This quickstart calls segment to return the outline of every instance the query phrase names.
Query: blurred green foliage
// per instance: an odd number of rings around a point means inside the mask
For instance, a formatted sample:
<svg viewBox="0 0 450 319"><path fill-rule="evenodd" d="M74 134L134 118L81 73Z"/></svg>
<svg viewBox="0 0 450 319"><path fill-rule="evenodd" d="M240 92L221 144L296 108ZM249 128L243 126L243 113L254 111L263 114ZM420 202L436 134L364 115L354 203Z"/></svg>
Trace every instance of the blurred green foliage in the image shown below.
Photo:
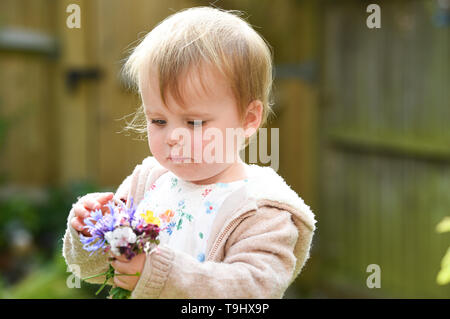
<svg viewBox="0 0 450 319"><path fill-rule="evenodd" d="M450 283L450 247L449 247L441 262L441 268L438 274L436 279L437 283L441 285L445 285ZM445 217L436 227L436 231L439 233L450 232L450 217Z"/></svg>
<svg viewBox="0 0 450 319"><path fill-rule="evenodd" d="M38 266L21 279L18 283L10 287L6 287L5 283L0 279L0 298L17 299L69 299L92 298L106 298L106 293L95 297L97 285L88 284L80 280L79 285L69 289L68 281L74 282L73 275L67 271L67 267L61 254L56 253L52 259L44 264Z"/></svg>
<svg viewBox="0 0 450 319"><path fill-rule="evenodd" d="M53 187L43 191L44 197L38 201L29 197L24 194L17 193L0 200L0 232L0 252L4 251L8 249L9 241L12 230L22 228L29 232L37 245L47 251L51 252L56 248L55 245L62 236L66 226L66 220L72 204L75 202L77 197L92 192L98 191L97 187L91 183L87 182L77 182L61 188Z"/></svg>
<svg viewBox="0 0 450 319"><path fill-rule="evenodd" d="M4 117L1 113L0 116L0 156L2 155L2 151L5 143L7 130L9 125L9 122L6 117ZM0 184L1 186L4 182L5 184L5 176L4 172L0 171ZM2 103L1 97L0 98L0 107Z"/></svg>
<svg viewBox="0 0 450 319"><path fill-rule="evenodd" d="M0 298L96 298L105 298L107 293L94 296L98 285L93 285L80 281L80 289L68 287L67 281L74 277L67 269L62 253L62 241L67 223L67 217L71 207L77 197L100 190L95 184L88 181L74 182L63 187L50 187L33 191L16 189L8 185L7 172L0 170L0 186L5 192L0 198ZM0 157L6 141L8 132L13 122L11 117L0 114Z"/></svg>
<svg viewBox="0 0 450 319"><path fill-rule="evenodd" d="M59 188L49 188L44 191L45 197L38 199L18 193L0 199L0 298L106 298L102 295L95 296L95 292L98 287L84 282L80 283L81 289L67 287L67 280L72 274L68 272L62 253L62 241L67 223L67 217L71 207L77 197L100 190L93 183L85 182L78 182ZM16 247L13 238L20 232L25 233L29 239L29 247Z"/></svg>
<svg viewBox="0 0 450 319"><path fill-rule="evenodd" d="M4 143L6 136L6 132L8 124L7 120L4 117L0 117L0 149L1 149Z"/></svg>

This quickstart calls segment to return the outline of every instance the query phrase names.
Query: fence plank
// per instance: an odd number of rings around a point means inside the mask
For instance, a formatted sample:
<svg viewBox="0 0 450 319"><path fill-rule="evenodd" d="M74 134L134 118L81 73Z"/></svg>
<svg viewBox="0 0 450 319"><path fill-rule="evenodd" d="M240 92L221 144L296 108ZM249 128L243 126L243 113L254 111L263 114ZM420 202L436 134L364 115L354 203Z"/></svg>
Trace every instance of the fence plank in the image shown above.
<svg viewBox="0 0 450 319"><path fill-rule="evenodd" d="M334 275L346 278L350 282L360 278L361 269L369 263L380 264L382 272L382 295L400 297L444 297L449 295L449 287L438 287L435 283L436 267L445 248L433 232L437 217L445 214L439 202L448 202L450 195L444 187L444 179L448 177L450 149L450 133L443 118L448 119L449 92L444 86L449 82L448 61L449 45L448 28L435 27L431 16L436 6L418 1L393 1L383 5L383 28L375 31L364 27L366 13L364 5L356 1L346 1L344 5L325 2L324 69L323 86L325 95L321 126L326 130L324 147L333 149L333 157L334 165L323 164L324 176L346 174L348 178L341 184L325 188L326 192L338 193L339 197L326 194L322 198L336 202L324 204L325 209L335 208L332 212L321 212L327 217L326 222L333 225L353 217L348 230L358 227L356 238L347 233L333 234L330 225L323 228L325 238L331 235L344 244L334 246L338 251L334 253L343 269L336 270ZM349 215L348 200L355 203L354 215ZM363 293L364 283L354 283ZM355 246L352 241L359 241Z"/></svg>

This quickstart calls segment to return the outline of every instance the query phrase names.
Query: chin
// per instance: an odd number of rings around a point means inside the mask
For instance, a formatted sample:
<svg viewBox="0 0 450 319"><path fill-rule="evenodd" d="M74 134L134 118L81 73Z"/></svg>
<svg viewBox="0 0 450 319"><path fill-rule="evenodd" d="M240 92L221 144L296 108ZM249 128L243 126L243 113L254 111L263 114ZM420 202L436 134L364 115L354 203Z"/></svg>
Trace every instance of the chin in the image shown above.
<svg viewBox="0 0 450 319"><path fill-rule="evenodd" d="M202 164L196 164L190 163L192 164L169 165L168 169L172 171L175 175L184 180L189 182L203 184L210 184L209 180L213 178L222 172L222 170L217 168L212 167L208 167L208 165Z"/></svg>

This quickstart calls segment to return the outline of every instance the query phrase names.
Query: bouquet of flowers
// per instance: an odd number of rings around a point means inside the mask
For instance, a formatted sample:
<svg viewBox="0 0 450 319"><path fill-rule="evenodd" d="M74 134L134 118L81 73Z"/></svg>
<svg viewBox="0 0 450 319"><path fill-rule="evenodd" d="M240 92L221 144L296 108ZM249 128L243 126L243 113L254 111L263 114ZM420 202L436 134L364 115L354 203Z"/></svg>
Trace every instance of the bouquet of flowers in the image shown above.
<svg viewBox="0 0 450 319"><path fill-rule="evenodd" d="M91 216L83 220L91 237L87 237L82 235L80 237L84 249L92 254L100 251L103 253L110 252L115 256L124 255L129 261L136 255L144 252L148 253L159 244L159 224L155 224L153 219L144 214L136 216L136 208L133 204L133 200L131 198L129 209L124 203L111 201L107 205L110 212L103 215L100 209L92 212ZM105 280L103 284L96 293L97 296L106 285L108 281L116 276L140 276L140 273L132 274L116 274L113 267L109 264L109 268L106 272L85 278L83 280L101 276L105 276ZM116 299L126 299L130 297L131 292L125 289L118 287L112 287L109 298ZM110 257L110 261L115 259Z"/></svg>

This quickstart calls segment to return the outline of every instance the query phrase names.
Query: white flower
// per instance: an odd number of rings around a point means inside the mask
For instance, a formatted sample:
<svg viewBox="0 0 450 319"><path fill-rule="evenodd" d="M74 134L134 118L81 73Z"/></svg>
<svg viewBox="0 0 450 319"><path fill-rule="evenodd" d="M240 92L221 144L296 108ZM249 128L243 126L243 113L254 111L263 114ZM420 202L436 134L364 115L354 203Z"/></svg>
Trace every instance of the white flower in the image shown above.
<svg viewBox="0 0 450 319"><path fill-rule="evenodd" d="M105 233L105 239L107 240L111 247L111 251L116 255L120 255L119 247L125 247L129 245L127 244L134 244L136 241L136 235L130 227L121 227L117 228L112 231Z"/></svg>

